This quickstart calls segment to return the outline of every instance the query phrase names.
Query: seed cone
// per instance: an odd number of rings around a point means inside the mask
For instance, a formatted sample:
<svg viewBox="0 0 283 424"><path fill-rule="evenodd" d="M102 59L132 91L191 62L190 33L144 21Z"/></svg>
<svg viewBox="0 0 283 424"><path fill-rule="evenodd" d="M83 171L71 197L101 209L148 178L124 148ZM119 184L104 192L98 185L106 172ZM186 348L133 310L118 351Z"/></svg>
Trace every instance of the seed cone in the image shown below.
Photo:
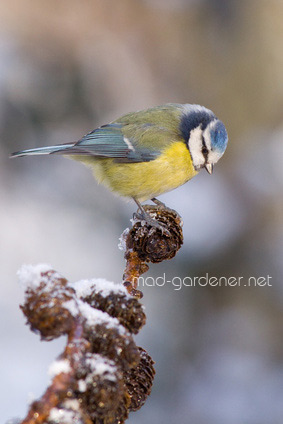
<svg viewBox="0 0 283 424"><path fill-rule="evenodd" d="M181 218L176 211L164 207L146 205L144 208L149 215L165 228L163 234L161 229L152 226L145 221L140 220L136 220L128 235L127 246L137 252L139 257L142 261L156 263L173 258L182 245L183 241L182 222Z"/></svg>

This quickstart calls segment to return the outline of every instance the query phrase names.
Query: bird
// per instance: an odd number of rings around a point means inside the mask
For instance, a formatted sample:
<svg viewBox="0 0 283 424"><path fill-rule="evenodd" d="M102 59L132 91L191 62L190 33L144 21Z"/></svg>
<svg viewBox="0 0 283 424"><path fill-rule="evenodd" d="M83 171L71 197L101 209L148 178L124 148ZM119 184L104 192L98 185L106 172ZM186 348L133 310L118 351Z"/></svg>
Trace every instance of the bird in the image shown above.
<svg viewBox="0 0 283 424"><path fill-rule="evenodd" d="M136 203L144 219L154 225L159 226L148 216L141 203L149 199L160 206L164 205L157 197L182 185L198 174L200 170L204 168L211 174L214 166L225 152L228 141L227 131L224 125L211 110L203 106L192 104L167 103L162 105L126 114L108 124L100 126L82 137L76 142L29 149L11 153L12 158L33 155L62 155L79 161L91 168L96 179L115 193L125 198L132 198Z"/></svg>

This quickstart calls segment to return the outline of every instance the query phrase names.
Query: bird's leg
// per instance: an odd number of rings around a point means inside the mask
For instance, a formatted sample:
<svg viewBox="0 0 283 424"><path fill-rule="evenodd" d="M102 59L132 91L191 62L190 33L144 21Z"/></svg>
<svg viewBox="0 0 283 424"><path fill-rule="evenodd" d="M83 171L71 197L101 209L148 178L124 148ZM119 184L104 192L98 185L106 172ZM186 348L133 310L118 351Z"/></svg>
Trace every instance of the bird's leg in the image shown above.
<svg viewBox="0 0 283 424"><path fill-rule="evenodd" d="M146 211L141 204L137 199L133 198L138 207L138 210L140 210L140 213L134 213L133 217L140 220L144 220L149 225L158 229L163 233L161 234L165 234L169 236L170 234L166 227L159 222L155 219L151 217L149 213L146 212Z"/></svg>
<svg viewBox="0 0 283 424"><path fill-rule="evenodd" d="M143 207L139 201L137 199L133 198L133 199L137 205L138 206L138 210L140 210L140 212L145 214L146 213Z"/></svg>
<svg viewBox="0 0 283 424"><path fill-rule="evenodd" d="M140 212L141 213L134 213L134 218L141 219L143 219L148 222L152 219L148 213L145 210L141 204L137 199L133 198L133 199L137 205Z"/></svg>

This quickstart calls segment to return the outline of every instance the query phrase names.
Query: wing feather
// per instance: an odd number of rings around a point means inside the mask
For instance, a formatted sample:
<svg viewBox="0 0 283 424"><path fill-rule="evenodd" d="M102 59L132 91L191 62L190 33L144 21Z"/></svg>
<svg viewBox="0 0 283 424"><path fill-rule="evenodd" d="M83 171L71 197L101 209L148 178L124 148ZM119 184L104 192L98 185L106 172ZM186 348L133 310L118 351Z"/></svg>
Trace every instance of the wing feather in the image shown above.
<svg viewBox="0 0 283 424"><path fill-rule="evenodd" d="M54 154L72 155L84 155L105 158L114 158L117 162L121 162L125 163L150 161L156 158L160 153L160 151L148 147L138 146L137 139L138 134L142 138L148 127L145 128L137 134L136 130L132 137L126 137L123 131L124 125L119 123L112 123L98 128L86 135L72 146L64 147L60 150L54 151Z"/></svg>

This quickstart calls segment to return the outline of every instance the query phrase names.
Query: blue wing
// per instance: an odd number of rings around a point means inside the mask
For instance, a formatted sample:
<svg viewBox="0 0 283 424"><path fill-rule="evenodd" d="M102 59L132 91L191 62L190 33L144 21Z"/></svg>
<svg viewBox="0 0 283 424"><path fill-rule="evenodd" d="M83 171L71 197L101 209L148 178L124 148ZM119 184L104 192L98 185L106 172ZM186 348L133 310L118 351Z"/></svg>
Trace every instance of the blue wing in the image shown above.
<svg viewBox="0 0 283 424"><path fill-rule="evenodd" d="M163 148L174 139L174 135L169 132L166 128L150 123L128 124L115 122L96 129L83 137L78 142L30 149L13 153L10 157L19 157L19 156L51 154L70 155L91 156L99 158L112 158L117 162L125 163L140 162L147 162L153 160L160 155Z"/></svg>
<svg viewBox="0 0 283 424"><path fill-rule="evenodd" d="M105 158L112 158L116 159L116 162L139 162L150 161L156 158L161 152L148 147L138 147L136 139L134 137L130 138L126 137L122 132L123 124L113 123L114 124L109 124L96 129L83 137L79 141L72 145L62 146L61 150L56 149L53 153L55 154L74 155L84 155Z"/></svg>

